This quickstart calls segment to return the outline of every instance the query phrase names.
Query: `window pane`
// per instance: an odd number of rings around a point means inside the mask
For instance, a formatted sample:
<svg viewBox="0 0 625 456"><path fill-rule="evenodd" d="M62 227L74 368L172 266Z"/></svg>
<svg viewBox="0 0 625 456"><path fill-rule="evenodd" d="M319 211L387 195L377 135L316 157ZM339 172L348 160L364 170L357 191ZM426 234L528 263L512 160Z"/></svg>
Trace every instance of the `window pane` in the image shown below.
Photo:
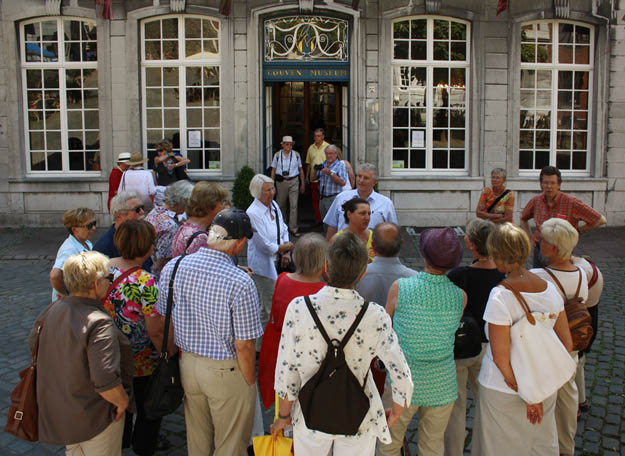
<svg viewBox="0 0 625 456"><path fill-rule="evenodd" d="M99 113L96 109L92 111L85 111L85 128L88 129L99 129Z"/></svg>
<svg viewBox="0 0 625 456"><path fill-rule="evenodd" d="M573 135L573 149L586 149L587 147L587 133L585 132L574 132Z"/></svg>
<svg viewBox="0 0 625 456"><path fill-rule="evenodd" d="M587 112L581 111L576 111L574 115L574 121L573 128L577 130L586 130L588 125L587 124L588 115Z"/></svg>
<svg viewBox="0 0 625 456"><path fill-rule="evenodd" d="M448 152L445 148L445 150L433 150L433 168L448 168Z"/></svg>
<svg viewBox="0 0 625 456"><path fill-rule="evenodd" d="M145 41L145 60L161 60L161 50L160 45L161 45L160 41Z"/></svg>
<svg viewBox="0 0 625 456"><path fill-rule="evenodd" d="M551 124L551 115L550 111L536 111L536 128L542 129L546 129L550 128Z"/></svg>
<svg viewBox="0 0 625 456"><path fill-rule="evenodd" d="M161 68L145 68L145 78L147 87L160 87L162 83L161 78Z"/></svg>
<svg viewBox="0 0 625 456"><path fill-rule="evenodd" d="M449 22L444 20L434 20L434 39L449 39Z"/></svg>
<svg viewBox="0 0 625 456"><path fill-rule="evenodd" d="M157 21L153 21L145 23L145 39L161 39L160 20L155 20Z"/></svg>
<svg viewBox="0 0 625 456"><path fill-rule="evenodd" d="M410 37L409 36L410 21L402 21L400 22L395 22L394 25L394 38L402 38L406 39Z"/></svg>
<svg viewBox="0 0 625 456"><path fill-rule="evenodd" d="M164 112L165 128L179 128L180 126L179 113L181 112L177 109L169 109Z"/></svg>
<svg viewBox="0 0 625 456"><path fill-rule="evenodd" d="M47 155L48 169L50 171L61 171L62 169L62 156L61 152L56 152L52 153L45 154Z"/></svg>
<svg viewBox="0 0 625 456"><path fill-rule="evenodd" d="M571 111L558 111L557 124L558 129L571 129L572 118Z"/></svg>
<svg viewBox="0 0 625 456"><path fill-rule="evenodd" d="M549 165L549 151L536 151L535 156L535 169L541 169L544 167Z"/></svg>
<svg viewBox="0 0 625 456"><path fill-rule="evenodd" d="M558 151L556 155L556 167L557 167L562 170L566 170L571 169L571 153L568 151Z"/></svg>
<svg viewBox="0 0 625 456"><path fill-rule="evenodd" d="M584 44L589 44L590 42L590 28L578 25L576 25L575 28L575 42L579 44L581 43Z"/></svg>
<svg viewBox="0 0 625 456"><path fill-rule="evenodd" d="M449 42L445 41L443 42L434 42L434 59L437 60L449 60Z"/></svg>
<svg viewBox="0 0 625 456"><path fill-rule="evenodd" d="M552 46L550 45L538 45L537 48L536 61L539 63L551 63L552 59Z"/></svg>
<svg viewBox="0 0 625 456"><path fill-rule="evenodd" d="M533 156L532 151L525 150L521 150L519 154L519 168L522 169L532 169Z"/></svg>
<svg viewBox="0 0 625 456"><path fill-rule="evenodd" d="M393 147L404 147L402 148L408 147L408 129L393 129Z"/></svg>
<svg viewBox="0 0 625 456"><path fill-rule="evenodd" d="M587 64L589 63L590 47L588 46L576 46L575 49L575 64Z"/></svg>
<svg viewBox="0 0 625 456"><path fill-rule="evenodd" d="M178 40L172 41L162 41L163 49L163 58L166 60L174 60L178 59Z"/></svg>
<svg viewBox="0 0 625 456"><path fill-rule="evenodd" d="M162 31L164 39L171 38L178 38L178 18L172 18L170 19L166 19L162 20Z"/></svg>
<svg viewBox="0 0 625 456"><path fill-rule="evenodd" d="M588 88L588 80L589 74L588 72L584 72L576 71L575 74L575 89L582 90L587 90Z"/></svg>
<svg viewBox="0 0 625 456"><path fill-rule="evenodd" d="M408 59L408 50L409 48L408 41L395 41L394 44L394 58L397 59Z"/></svg>
<svg viewBox="0 0 625 456"><path fill-rule="evenodd" d="M538 130L536 132L536 141L535 148L538 149L549 149L550 147L551 140L550 131ZM547 165L542 165L545 166Z"/></svg>
<svg viewBox="0 0 625 456"><path fill-rule="evenodd" d="M524 62L534 63L536 60L536 46L533 44L522 44L521 47L521 61Z"/></svg>
<svg viewBox="0 0 625 456"><path fill-rule="evenodd" d="M450 169L463 169L465 166L465 150L450 150Z"/></svg>
<svg viewBox="0 0 625 456"><path fill-rule="evenodd" d="M520 112L520 127L526 129L530 128L534 128L534 111L522 110Z"/></svg>
<svg viewBox="0 0 625 456"><path fill-rule="evenodd" d="M187 153L187 157L190 161L189 165L188 165L190 169L203 169L203 157L202 150L188 150Z"/></svg>
<svg viewBox="0 0 625 456"><path fill-rule="evenodd" d="M393 127L408 127L408 115L409 111L408 109L395 107L393 110Z"/></svg>
<svg viewBox="0 0 625 456"><path fill-rule="evenodd" d="M427 42L423 41L411 41L411 60L427 60Z"/></svg>
<svg viewBox="0 0 625 456"><path fill-rule="evenodd" d="M584 91L578 91L580 92L575 92L574 99L574 108L577 109L581 109L585 110L588 109L588 92Z"/></svg>
<svg viewBox="0 0 625 456"><path fill-rule="evenodd" d="M207 127L220 127L220 110L215 108L206 108L204 111L204 125Z"/></svg>
<svg viewBox="0 0 625 456"><path fill-rule="evenodd" d="M464 127L466 126L465 115L465 110L463 109L461 110L451 110L450 113L450 126L453 127Z"/></svg>
<svg viewBox="0 0 625 456"><path fill-rule="evenodd" d="M201 48L201 41L197 40L187 40L185 43L185 56L190 59L198 59L203 58Z"/></svg>
<svg viewBox="0 0 625 456"><path fill-rule="evenodd" d="M557 148L560 149L567 149L567 150L571 148L571 133L568 131L559 131L557 134Z"/></svg>
<svg viewBox="0 0 625 456"><path fill-rule="evenodd" d="M410 149L410 167L414 169L424 169L426 166L426 151L423 149Z"/></svg>
<svg viewBox="0 0 625 456"><path fill-rule="evenodd" d="M433 127L445 127L445 128L449 126L448 109L433 109Z"/></svg>
<svg viewBox="0 0 625 456"><path fill-rule="evenodd" d="M185 38L200 38L202 35L202 29L201 31L202 24L202 20L198 18L186 18L185 21Z"/></svg>
<svg viewBox="0 0 625 456"><path fill-rule="evenodd" d="M84 148L82 133L81 131L68 131L68 147L70 151L75 150L83 150Z"/></svg>
<svg viewBox="0 0 625 456"><path fill-rule="evenodd" d="M204 105L207 106L219 106L219 89L211 88L205 88L204 91Z"/></svg>
<svg viewBox="0 0 625 456"><path fill-rule="evenodd" d="M567 45L560 45L559 48L559 63L564 64L568 64L573 63L573 46Z"/></svg>
<svg viewBox="0 0 625 456"><path fill-rule="evenodd" d="M574 28L574 24L563 23L559 23L559 43L573 43L574 36L573 34Z"/></svg>
<svg viewBox="0 0 625 456"><path fill-rule="evenodd" d="M186 109L187 123L187 127L192 128L198 127L202 127L202 109Z"/></svg>
<svg viewBox="0 0 625 456"><path fill-rule="evenodd" d="M42 75L41 70L37 69L38 70L27 70L26 72L27 88L41 88L42 86Z"/></svg>
<svg viewBox="0 0 625 456"><path fill-rule="evenodd" d="M584 150L584 152L573 151L573 161L572 168L576 170L583 170L587 168L587 159L586 161L587 154Z"/></svg>
<svg viewBox="0 0 625 456"><path fill-rule="evenodd" d="M466 40L466 35L467 37L466 30L467 28L465 24L460 23L456 22L451 22L451 39L454 40Z"/></svg>
<svg viewBox="0 0 625 456"><path fill-rule="evenodd" d="M571 71L560 71L558 75L558 88L561 89L572 89L573 76L573 72Z"/></svg>
<svg viewBox="0 0 625 456"><path fill-rule="evenodd" d="M179 69L175 67L173 68L163 68L163 86L179 86Z"/></svg>
<svg viewBox="0 0 625 456"><path fill-rule="evenodd" d="M408 157L408 149L393 149L393 159L392 168L397 169L409 168Z"/></svg>
<svg viewBox="0 0 625 456"><path fill-rule="evenodd" d="M536 88L545 88L550 89L552 85L552 76L550 70L537 70L536 73Z"/></svg>
<svg viewBox="0 0 625 456"><path fill-rule="evenodd" d="M204 38L217 38L218 36L219 24L217 21L207 20L203 20L202 33Z"/></svg>
<svg viewBox="0 0 625 456"><path fill-rule="evenodd" d="M523 129L520 133L520 148L522 149L533 148L534 145L533 140L533 131L523 131Z"/></svg>
<svg viewBox="0 0 625 456"><path fill-rule="evenodd" d="M426 109L418 109L412 108L414 109L410 109L410 125L413 127L426 127ZM396 125L399 126L401 125Z"/></svg>
<svg viewBox="0 0 625 456"><path fill-rule="evenodd" d="M449 147L449 143L448 130L439 129L435 129L433 132L433 147L444 148Z"/></svg>
<svg viewBox="0 0 625 456"><path fill-rule="evenodd" d="M463 130L453 129L454 130L450 130L450 147L455 148L464 148L465 146L465 131Z"/></svg>
<svg viewBox="0 0 625 456"><path fill-rule="evenodd" d="M45 157L45 153L43 152L31 152L30 156L31 158L31 170L36 171L45 171L46 164Z"/></svg>
<svg viewBox="0 0 625 456"><path fill-rule="evenodd" d="M411 38L416 39L427 39L427 19L419 19L417 20L411 20Z"/></svg>
<svg viewBox="0 0 625 456"><path fill-rule="evenodd" d="M453 43L452 41L451 46L451 60L456 61L462 61L466 60L466 43L462 42L458 43Z"/></svg>

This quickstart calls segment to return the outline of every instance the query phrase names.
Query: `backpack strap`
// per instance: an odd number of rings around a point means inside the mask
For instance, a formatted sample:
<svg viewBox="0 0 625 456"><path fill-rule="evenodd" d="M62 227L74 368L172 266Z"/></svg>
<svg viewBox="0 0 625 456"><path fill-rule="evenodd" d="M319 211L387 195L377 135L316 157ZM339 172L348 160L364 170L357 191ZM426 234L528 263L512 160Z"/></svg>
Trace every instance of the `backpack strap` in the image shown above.
<svg viewBox="0 0 625 456"><path fill-rule="evenodd" d="M535 325L536 322L526 301L522 295L514 288L510 285L504 281L499 284L512 292L520 304L524 311L527 319L530 324Z"/></svg>
<svg viewBox="0 0 625 456"><path fill-rule="evenodd" d="M202 234L208 235L209 234L205 231L197 231L193 233L187 240L184 252L185 255L187 250L188 249L196 237L197 237Z"/></svg>
<svg viewBox="0 0 625 456"><path fill-rule="evenodd" d="M588 258L585 258L587 262L591 265L592 269L592 275L588 282L588 288L590 289L598 280L599 274L598 269L596 265L593 261Z"/></svg>
<svg viewBox="0 0 625 456"><path fill-rule="evenodd" d="M549 268L545 267L546 268L543 268L551 277L559 288L564 298L566 305L566 303L568 299L565 292L564 288L561 283L555 275ZM581 272L578 267L577 269L579 276L579 278L577 287L574 298L572 299L577 299L579 295L579 293L581 286L581 281L582 277Z"/></svg>
<svg viewBox="0 0 625 456"><path fill-rule="evenodd" d="M339 345L342 350L348 342L362 319L368 307L369 303L368 301L365 301L360 311L356 317L354 321L346 333ZM330 346L332 345L332 341L329 337L318 316L314 309L310 300L309 296L304 296L308 309L319 330L327 344Z"/></svg>

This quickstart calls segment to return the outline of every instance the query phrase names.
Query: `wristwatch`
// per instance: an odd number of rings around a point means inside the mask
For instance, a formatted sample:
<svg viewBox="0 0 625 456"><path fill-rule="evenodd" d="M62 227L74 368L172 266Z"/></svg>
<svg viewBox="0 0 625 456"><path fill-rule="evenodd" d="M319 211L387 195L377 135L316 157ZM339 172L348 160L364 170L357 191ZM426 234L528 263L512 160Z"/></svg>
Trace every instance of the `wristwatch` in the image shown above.
<svg viewBox="0 0 625 456"><path fill-rule="evenodd" d="M284 416L279 412L278 414L278 418L281 419L289 419L290 417L290 413L288 413L288 414Z"/></svg>
<svg viewBox="0 0 625 456"><path fill-rule="evenodd" d="M333 171L331 171L330 174L331 177L335 176L337 174Z"/></svg>

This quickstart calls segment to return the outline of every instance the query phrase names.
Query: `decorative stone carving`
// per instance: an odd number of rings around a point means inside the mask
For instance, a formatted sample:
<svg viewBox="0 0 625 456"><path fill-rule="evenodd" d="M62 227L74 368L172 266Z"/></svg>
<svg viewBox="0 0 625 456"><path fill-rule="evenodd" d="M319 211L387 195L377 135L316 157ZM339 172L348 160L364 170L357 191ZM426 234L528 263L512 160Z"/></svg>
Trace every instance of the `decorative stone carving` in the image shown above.
<svg viewBox="0 0 625 456"><path fill-rule="evenodd" d="M554 0L554 5L555 15L556 17L565 19L569 18L570 8L569 0Z"/></svg>
<svg viewBox="0 0 625 456"><path fill-rule="evenodd" d="M426 10L427 14L438 14L440 11L442 0L426 0L425 2Z"/></svg>
<svg viewBox="0 0 625 456"><path fill-rule="evenodd" d="M170 0L170 7L171 11L176 13L180 13L184 12L186 0Z"/></svg>
<svg viewBox="0 0 625 456"><path fill-rule="evenodd" d="M61 0L45 0L45 4L46 14L49 15L53 16L57 16L61 14Z"/></svg>
<svg viewBox="0 0 625 456"><path fill-rule="evenodd" d="M313 11L314 5L314 0L299 0L299 7L301 12L306 13L310 13Z"/></svg>

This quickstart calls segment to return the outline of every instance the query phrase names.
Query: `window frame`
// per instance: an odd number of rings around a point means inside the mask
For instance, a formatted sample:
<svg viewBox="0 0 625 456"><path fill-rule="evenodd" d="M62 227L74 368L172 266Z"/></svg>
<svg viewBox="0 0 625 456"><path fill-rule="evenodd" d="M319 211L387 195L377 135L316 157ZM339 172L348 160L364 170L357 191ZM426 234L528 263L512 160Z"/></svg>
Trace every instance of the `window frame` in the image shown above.
<svg viewBox="0 0 625 456"><path fill-rule="evenodd" d="M224 137L223 127L224 115L223 105L224 83L224 64L223 33L224 21L215 16L199 14L168 14L143 18L139 24L140 57L139 61L141 100L141 110L142 116L141 123L142 151L145 157L149 157L149 152L153 150L148 148L147 103L147 93L146 68L178 68L178 86L170 86L186 93L186 67L193 67L214 66L219 68L219 84L218 88L219 98L219 159L220 165L219 169L199 168L192 169L187 167L187 174L198 176L219 176L224 174L225 170L223 141ZM215 59L186 59L185 54L185 19L192 19L207 20L217 22L219 26L216 40L218 44L219 56ZM160 21L172 18L178 18L178 35L175 39L178 43L178 59L145 60L145 25L151 22ZM178 109L179 113L180 154L187 159L188 153L188 132L186 115L187 105L186 97L180 92ZM146 164L148 168L153 169L153 162ZM202 148L203 154L212 149ZM166 130L164 124L161 130ZM205 130L204 124L200 129ZM161 35L160 42L164 41ZM161 87L166 87L161 83Z"/></svg>
<svg viewBox="0 0 625 456"><path fill-rule="evenodd" d="M403 66L412 67L426 67L426 115L425 138L426 164L425 168L393 168L393 154L395 149L392 144L394 127L393 112L393 91L396 86L391 75L389 104L391 137L390 156L388 160L390 173L394 176L468 176L471 169L471 102L471 95L472 23L468 20L451 16L423 14L419 15L405 16L395 18L390 21L390 56L391 73L394 73L394 68ZM461 68L465 70L465 92L464 109L465 113L464 162L464 168L433 168L433 112L434 108L433 103L434 94L433 75L435 68L444 68L448 69ZM426 60L396 59L394 53L394 24L401 22L421 19L426 19ZM466 36L465 43L466 59L461 61L434 59L434 20L441 20L460 23L466 26ZM448 151L453 150L449 145ZM450 126L446 129L450 132ZM453 42L450 37L448 41ZM451 106L447 106L450 111Z"/></svg>
<svg viewBox="0 0 625 456"><path fill-rule="evenodd" d="M557 161L558 107L558 78L560 71L588 71L588 99L586 141L586 164L584 170L561 169L561 174L572 177L588 177L592 175L593 136L594 132L593 125L595 90L594 84L596 43L595 38L596 28L594 24L579 21L562 19L540 19L520 22L517 29L515 38L517 43L518 61L517 76L519 81L516 91L519 97L515 105L515 122L516 130L514 147L515 151L515 167L518 171L519 177L535 177L539 175L541 169L526 169L520 167L521 135L520 115L522 110L520 99L521 91L521 71L526 70L551 70L551 79L550 116L550 130L549 166L556 166ZM589 64L559 63L560 42L559 37L559 27L561 23L589 28ZM552 41L548 44L552 46L552 63L522 62L522 47L523 41L521 35L525 26L535 24L552 24ZM573 134L576 130L572 128L564 131L571 131L571 143ZM536 147L533 151L533 160L535 160ZM565 43L569 45L575 47L575 43ZM576 92L572 89L572 93ZM571 112L575 112L574 108Z"/></svg>
<svg viewBox="0 0 625 456"><path fill-rule="evenodd" d="M30 177L64 177L68 176L93 177L102 175L102 170L70 170L70 152L68 140L69 136L67 97L67 71L91 69L96 70L98 74L98 85L91 90L97 90L98 96L98 114L102 108L100 102L101 86L99 66L100 56L94 61L88 61L72 62L67 60L65 49L66 42L76 42L72 40L66 41L64 34L64 21L76 21L89 23L96 27L96 47L98 54L100 51L99 46L98 25L95 19L77 16L39 16L18 22L19 34L18 46L20 58L20 66L23 122L24 128L23 132L26 167L26 175ZM32 170L30 137L27 70L54 70L59 72L59 129L61 137L61 170ZM25 27L32 24L56 21L57 27L57 62L27 61L25 51L26 41ZM101 116L98 116L98 140L100 145L99 149L89 149L100 155L99 165L102 169L102 131ZM85 132L94 130L85 128L84 121L85 106L80 110L83 114L83 126L80 131ZM42 153L47 154L49 149L44 149ZM84 86L79 90L85 90ZM44 133L48 130L42 129ZM82 38L79 42L83 42Z"/></svg>

